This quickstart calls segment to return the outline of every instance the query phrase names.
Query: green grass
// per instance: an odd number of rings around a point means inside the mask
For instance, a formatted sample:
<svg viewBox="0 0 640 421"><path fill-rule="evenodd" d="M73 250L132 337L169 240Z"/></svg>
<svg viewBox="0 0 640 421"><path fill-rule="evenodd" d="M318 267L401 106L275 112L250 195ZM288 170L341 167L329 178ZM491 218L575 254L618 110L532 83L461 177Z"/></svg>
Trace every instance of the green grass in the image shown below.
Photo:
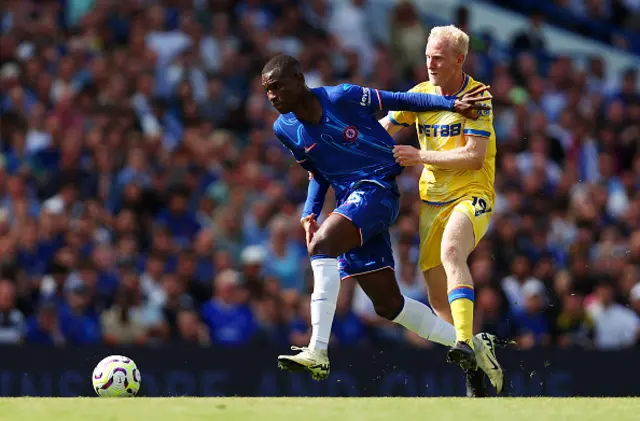
<svg viewBox="0 0 640 421"><path fill-rule="evenodd" d="M32 420L53 421L191 421L195 420L220 421L378 421L444 421L448 420L473 421L498 421L502 418L511 421L638 421L640 412L640 398L611 398L607 399L585 398L515 398L481 399L453 398L146 398L124 399L92 398L0 398L0 421L28 421Z"/></svg>

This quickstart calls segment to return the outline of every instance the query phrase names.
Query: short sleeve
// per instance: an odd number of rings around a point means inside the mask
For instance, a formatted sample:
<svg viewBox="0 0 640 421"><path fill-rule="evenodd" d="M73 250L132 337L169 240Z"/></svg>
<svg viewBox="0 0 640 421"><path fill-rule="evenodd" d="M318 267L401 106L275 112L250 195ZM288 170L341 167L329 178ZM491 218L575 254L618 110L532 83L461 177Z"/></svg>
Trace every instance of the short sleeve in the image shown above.
<svg viewBox="0 0 640 421"><path fill-rule="evenodd" d="M486 137L491 137L494 130L493 127L493 109L479 111L479 117L477 120L465 119L464 132L463 130L464 135L470 135ZM491 106L491 100L487 100L480 103L482 104ZM483 97L485 94L483 91Z"/></svg>
<svg viewBox="0 0 640 421"><path fill-rule="evenodd" d="M392 124L398 126L408 127L414 123L416 117L414 112L408 111L392 111L388 113L389 120Z"/></svg>

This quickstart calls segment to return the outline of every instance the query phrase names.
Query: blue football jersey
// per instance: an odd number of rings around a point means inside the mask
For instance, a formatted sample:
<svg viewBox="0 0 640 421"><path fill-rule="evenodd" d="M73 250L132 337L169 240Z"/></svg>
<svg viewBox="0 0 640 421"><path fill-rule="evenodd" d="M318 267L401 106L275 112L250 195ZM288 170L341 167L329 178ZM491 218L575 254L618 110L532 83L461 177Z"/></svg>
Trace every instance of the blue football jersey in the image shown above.
<svg viewBox="0 0 640 421"><path fill-rule="evenodd" d="M394 178L402 172L403 168L395 162L392 150L395 144L394 140L378 122L374 115L375 111L384 110L379 90L348 84L330 87L321 87L312 89L322 105L323 113L321 122L317 124L299 121L293 113L281 115L274 124L274 131L278 138L293 154L296 160L306 169L324 177L334 189L338 200L342 199L352 186L358 182L369 181L390 188L394 187Z"/></svg>

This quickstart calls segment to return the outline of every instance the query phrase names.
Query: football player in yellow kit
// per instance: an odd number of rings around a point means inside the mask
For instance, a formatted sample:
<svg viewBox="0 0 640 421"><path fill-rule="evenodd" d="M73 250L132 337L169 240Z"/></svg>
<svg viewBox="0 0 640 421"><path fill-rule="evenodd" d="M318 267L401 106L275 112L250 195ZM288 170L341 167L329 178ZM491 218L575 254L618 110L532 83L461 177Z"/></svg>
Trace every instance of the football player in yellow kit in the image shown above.
<svg viewBox="0 0 640 421"><path fill-rule="evenodd" d="M504 343L491 335L481 334L489 352L474 352L473 337L474 287L467 261L470 254L487 231L495 197L494 186L496 143L492 112L489 107L480 111L476 121L448 111L415 113L403 111L393 111L379 121L391 135L412 124L416 125L421 149L406 145L394 146L395 161L404 166L424 165L419 186L422 203L420 219L420 253L419 262L427 284L430 303L440 317L454 324L456 331L456 345L449 350L448 360L458 364L468 373L476 370L479 363L500 393L503 386L503 373L495 357L495 345ZM455 26L432 28L427 42L426 59L429 80L415 86L410 92L421 92L452 97L471 92L486 97L486 104L490 105L491 97L484 85L463 72L463 65L468 52L469 36Z"/></svg>

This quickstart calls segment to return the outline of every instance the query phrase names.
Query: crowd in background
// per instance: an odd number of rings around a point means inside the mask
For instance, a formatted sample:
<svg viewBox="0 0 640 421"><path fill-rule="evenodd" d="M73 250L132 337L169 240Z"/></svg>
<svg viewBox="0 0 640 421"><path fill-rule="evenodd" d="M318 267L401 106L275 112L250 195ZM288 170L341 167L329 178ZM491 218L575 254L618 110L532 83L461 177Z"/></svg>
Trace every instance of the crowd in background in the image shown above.
<svg viewBox="0 0 640 421"><path fill-rule="evenodd" d="M306 196L307 174L274 137L271 126L277 115L268 103L260 79L261 67L272 54L285 53L300 58L309 86L355 83L390 90L405 90L427 78L423 50L432 22L417 13L411 2L399 2L389 15L367 0L245 1L47 1L7 0L0 7L0 344L68 345L189 343L216 346L308 344L309 334L309 294L312 282L299 215ZM637 68L612 76L601 58L593 56L585 64L567 56L551 56L543 33L525 28L509 45L498 45L489 34L472 33L472 47L464 70L491 86L498 147L495 203L491 228L469 260L476 289L476 329L516 338L523 348L547 346L613 349L637 345L640 337L640 97ZM333 346L365 346L382 343L427 347L429 343L378 317L361 289L348 280L342 285L333 332ZM417 263L420 167L407 168L401 176L401 215L393 230L397 278L403 294L427 302L425 287ZM468 11L460 8L450 21L468 31ZM397 142L416 143L415 132L400 136ZM325 212L336 203L329 193Z"/></svg>
<svg viewBox="0 0 640 421"><path fill-rule="evenodd" d="M608 43L619 49L625 50L640 54L640 1L636 0L489 0L492 2L528 15L535 15L542 17L563 28L569 29L584 36Z"/></svg>

